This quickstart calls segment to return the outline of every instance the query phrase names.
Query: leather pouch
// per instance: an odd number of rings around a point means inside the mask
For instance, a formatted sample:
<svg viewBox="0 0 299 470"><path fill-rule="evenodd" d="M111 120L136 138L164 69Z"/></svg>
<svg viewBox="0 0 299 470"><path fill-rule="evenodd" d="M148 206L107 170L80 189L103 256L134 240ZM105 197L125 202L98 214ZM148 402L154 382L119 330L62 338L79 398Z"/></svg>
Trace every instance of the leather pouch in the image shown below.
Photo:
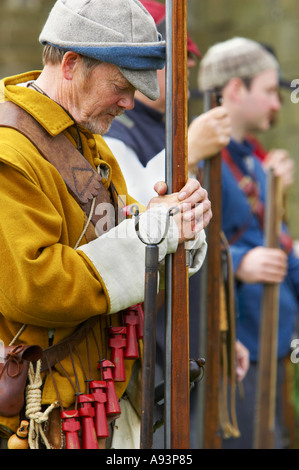
<svg viewBox="0 0 299 470"><path fill-rule="evenodd" d="M0 415L7 417L10 417L18 415L24 406L24 393L28 375L29 362L35 362L42 357L43 351L38 345L27 345L19 344L21 345L5 346L0 349L0 375Z"/></svg>

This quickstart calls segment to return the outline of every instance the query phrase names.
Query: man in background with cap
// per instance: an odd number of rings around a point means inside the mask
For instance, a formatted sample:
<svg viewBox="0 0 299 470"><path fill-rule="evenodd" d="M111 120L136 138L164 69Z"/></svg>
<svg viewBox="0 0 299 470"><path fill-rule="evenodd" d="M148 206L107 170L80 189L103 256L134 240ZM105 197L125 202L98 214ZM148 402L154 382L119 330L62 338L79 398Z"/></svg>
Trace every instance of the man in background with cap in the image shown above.
<svg viewBox="0 0 299 470"><path fill-rule="evenodd" d="M99 2L83 0L57 0L40 35L40 41L44 46L43 58L44 66L42 72L30 72L1 80L0 114L1 206L0 228L2 251L0 274L0 338L5 345L38 344L44 351L41 364L31 373L38 392L42 380L43 385L39 403L31 404L26 393L26 410L22 406L18 413L0 412L0 432L4 441L17 429L21 418L29 420L29 448L60 448L65 446L65 434L61 435L60 411L78 408L80 415L89 416L86 381L107 380L107 387L114 385L118 400L124 395L134 363L132 359L124 360L124 373L116 378L117 361L111 364L114 327L123 325L123 310L142 301L144 295L145 247L136 234L134 220L121 208L136 202L128 193L124 179L116 160L100 135L106 132L116 116L132 108L135 89L153 100L158 99L159 91L156 70L164 67L165 47L152 18L138 0L103 0ZM211 217L211 210L206 191L194 180L189 180L179 194L164 195L166 191L165 183L156 184L158 196L149 202L147 210L142 206L138 229L145 240L156 239L164 231L169 208L175 206L181 210L170 219L170 225L164 241L159 246L159 262L168 254L175 252L178 244L190 239L193 258L191 273L200 269L206 250L204 229ZM83 448L106 447L106 435L97 432L83 435ZM129 448L139 447L139 435L130 441L128 429L114 428L122 433L123 446ZM113 421L119 414L118 403L114 402L109 411L106 405L107 421ZM125 417L133 410L127 400L121 400ZM1 379L9 378L7 364L1 374ZM109 376L112 367L114 383Z"/></svg>
<svg viewBox="0 0 299 470"><path fill-rule="evenodd" d="M295 170L295 164L289 153L286 149L277 148L273 148L269 150L265 149L259 140L257 135L250 135L248 138L253 146L254 152L261 160L265 170L272 168L275 170L275 174L281 177L282 184L284 193L286 194L288 190L294 182ZM291 90L291 81L283 77L279 71L279 87L289 91ZM264 43L260 44L278 60L275 50L270 44ZM271 119L271 127L273 127L277 124L278 116L280 110L274 110ZM281 103L283 99L281 93L279 93Z"/></svg>
<svg viewBox="0 0 299 470"><path fill-rule="evenodd" d="M257 42L244 38L234 38L215 45L208 50L201 62L199 72L199 87L202 91L214 88L221 91L223 103L231 119L232 129L230 143L222 152L222 222L223 230L230 244L236 284L236 296L238 313L237 332L238 339L250 350L250 368L243 382L244 390L244 397L237 396L237 416L241 434L241 438L223 440L223 448L253 448L256 381L259 356L259 333L263 287L263 283L280 283L277 364L277 377L275 447L282 448L281 431L282 385L284 378L284 360L290 353L290 344L294 331L295 317L298 312L299 288L299 259L295 257L290 242L290 238L286 226L281 227L284 238L279 249L272 249L264 247L263 216L266 199L266 176L259 160L254 153L252 145L247 139L248 135L266 131L270 128L273 115L279 111L281 105L278 93L278 76L279 66L276 59ZM247 194L245 181L250 181L253 192Z"/></svg>
<svg viewBox="0 0 299 470"><path fill-rule="evenodd" d="M129 191L136 199L146 204L154 194L154 185L156 181L165 179L165 112L166 108L165 83L165 68L158 71L158 78L160 90L160 98L153 102L141 93L137 91L135 95L135 105L133 109L126 111L122 116L117 116L104 138L114 154L118 156L118 161L126 180ZM231 130L228 115L224 107L218 107L196 118L190 126L188 141L188 160L189 174L196 178L198 161L216 154L228 143ZM190 358L198 359L199 351L198 343L199 317L199 289L200 281L198 273L189 280L189 319L190 343L189 348ZM157 333L157 355L155 379L158 385L164 378L163 368L164 362L164 307L158 312ZM197 407L197 383L194 383L190 396L190 448L198 448L197 422L200 411ZM152 0L141 0L141 2L153 17L160 33L165 39L165 5ZM201 57L199 50L188 34L187 39L187 64L188 70L196 65L196 60ZM164 427L159 427L154 434L154 448L163 448ZM239 370L241 379L246 371L246 360ZM161 407L157 406L155 419L160 420ZM238 343L236 347L244 351L242 345Z"/></svg>

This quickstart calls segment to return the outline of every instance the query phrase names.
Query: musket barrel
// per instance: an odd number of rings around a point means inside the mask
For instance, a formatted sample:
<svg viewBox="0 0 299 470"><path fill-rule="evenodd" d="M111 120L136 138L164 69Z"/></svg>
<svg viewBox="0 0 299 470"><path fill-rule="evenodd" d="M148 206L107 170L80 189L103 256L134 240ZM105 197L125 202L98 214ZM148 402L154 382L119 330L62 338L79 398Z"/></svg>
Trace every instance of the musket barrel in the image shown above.
<svg viewBox="0 0 299 470"><path fill-rule="evenodd" d="M164 395L165 399L164 406L164 446L167 450L171 448L171 379L172 325L172 262L173 260L172 255L167 255L165 262L165 337L164 342L165 346L164 369ZM165 165L165 172L168 194L172 193L173 153L173 137L172 118L172 76L173 72L172 67L173 58L172 53L172 0L166 0L165 5L166 48L166 112L165 121L166 135L165 150L166 154Z"/></svg>
<svg viewBox="0 0 299 470"><path fill-rule="evenodd" d="M158 260L159 249L157 245L147 245L145 255L145 287L144 310L144 338L143 355L142 378L142 383L143 389L142 393L141 414L142 412L141 422L140 445L141 449L151 449L153 446L153 415L154 401L155 379L156 339L157 294Z"/></svg>

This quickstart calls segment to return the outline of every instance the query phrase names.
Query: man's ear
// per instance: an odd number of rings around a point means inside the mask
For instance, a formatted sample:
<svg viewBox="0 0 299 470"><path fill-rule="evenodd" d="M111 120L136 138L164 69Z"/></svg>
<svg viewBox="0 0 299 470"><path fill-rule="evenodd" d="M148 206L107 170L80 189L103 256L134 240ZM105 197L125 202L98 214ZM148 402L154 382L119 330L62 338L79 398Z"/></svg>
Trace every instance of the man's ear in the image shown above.
<svg viewBox="0 0 299 470"><path fill-rule="evenodd" d="M72 80L75 72L78 67L80 60L81 62L81 57L76 53L71 51L67 51L64 55L61 66L62 70L63 76L66 80Z"/></svg>
<svg viewBox="0 0 299 470"><path fill-rule="evenodd" d="M230 80L227 84L225 88L225 91L227 95L230 99L231 100L235 102L239 102L242 101L245 95L248 90L246 86L243 81L240 78L236 77Z"/></svg>

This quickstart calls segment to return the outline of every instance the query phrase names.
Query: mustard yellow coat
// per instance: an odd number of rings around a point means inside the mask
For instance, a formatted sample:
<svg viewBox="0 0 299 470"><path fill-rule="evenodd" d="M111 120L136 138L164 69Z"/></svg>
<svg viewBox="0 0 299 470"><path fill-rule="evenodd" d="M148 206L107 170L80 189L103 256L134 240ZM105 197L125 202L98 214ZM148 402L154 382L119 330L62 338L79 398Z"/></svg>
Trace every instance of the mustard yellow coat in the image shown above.
<svg viewBox="0 0 299 470"><path fill-rule="evenodd" d="M69 193L65 184L57 170L42 157L34 146L23 135L12 129L1 127L0 132L0 246L1 251L0 274L0 339L8 345L24 323L28 325L16 343L37 344L44 348L48 347L48 329L55 329L54 344L69 336L78 324L89 318L101 314L94 330L101 347L101 356L108 357L106 329L111 323L118 324L119 315L106 315L109 310L109 295L98 273L84 253L73 249L84 227L84 213ZM37 79L39 72L28 73L4 79L0 84L0 100L9 100L21 106L37 120L51 136L55 136L63 132L74 145L76 133L74 123L59 105L32 89L15 85ZM96 168L103 160L110 168L110 176L119 194L127 195L127 203L135 202L127 193L125 182L117 162L102 138L80 127L85 158ZM57 365L54 375L64 407L70 407L74 401L74 389ZM51 377L47 375L43 389L42 404L50 404L58 400ZM97 367L99 358L98 350L91 334L89 340L92 368L92 379L100 379ZM3 436L6 430L16 431L20 417L8 418L0 416L0 427ZM85 391L84 375L75 354L76 369L79 375L81 393ZM61 362L75 385L73 368L69 357ZM127 383L116 383L118 398L123 394ZM128 381L133 362L129 359L126 363L126 376ZM86 357L86 345L84 340L79 349L80 355ZM87 243L85 236L80 243ZM110 179L105 184L109 189ZM89 369L85 360L85 370Z"/></svg>

